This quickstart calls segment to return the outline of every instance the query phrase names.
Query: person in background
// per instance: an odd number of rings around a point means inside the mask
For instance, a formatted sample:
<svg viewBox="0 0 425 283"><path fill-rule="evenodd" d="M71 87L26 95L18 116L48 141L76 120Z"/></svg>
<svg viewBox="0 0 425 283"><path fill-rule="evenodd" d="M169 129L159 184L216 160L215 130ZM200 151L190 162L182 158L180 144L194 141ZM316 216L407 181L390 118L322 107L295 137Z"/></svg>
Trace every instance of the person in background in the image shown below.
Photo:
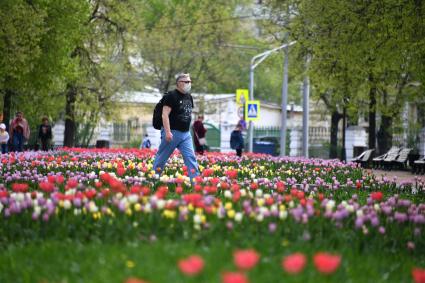
<svg viewBox="0 0 425 283"><path fill-rule="evenodd" d="M247 127L246 128L246 123L244 119L240 119L238 123L238 126L239 124L241 126L241 130L244 131L245 131Z"/></svg>
<svg viewBox="0 0 425 283"><path fill-rule="evenodd" d="M140 147L141 149L148 148L148 150L151 146L151 142L149 138L148 134L146 134L143 139L142 143Z"/></svg>
<svg viewBox="0 0 425 283"><path fill-rule="evenodd" d="M192 127L193 127L195 150L195 152L201 155L203 155L205 149L206 143L205 137L206 135L207 130L204 126L203 122L204 118L202 115L199 115L197 120L194 123Z"/></svg>
<svg viewBox="0 0 425 283"><path fill-rule="evenodd" d="M6 125L3 123L1 123L0 126L0 140L1 150L2 154L4 154L8 152L7 144L9 140L9 135L7 131L6 130Z"/></svg>
<svg viewBox="0 0 425 283"><path fill-rule="evenodd" d="M38 137L41 143L41 150L46 151L50 149L50 147L52 136L52 129L50 123L49 125L49 121L48 117L43 117L42 119L42 123L39 127Z"/></svg>
<svg viewBox="0 0 425 283"><path fill-rule="evenodd" d="M23 150L24 143L29 139L30 135L30 129L27 120L23 117L23 113L21 111L17 111L15 117L10 124L9 131L10 129L10 138L12 142L13 146L13 150L16 151L22 152Z"/></svg>
<svg viewBox="0 0 425 283"><path fill-rule="evenodd" d="M236 150L236 152L237 156L241 157L242 155L242 150L244 147L244 142L242 134L242 128L240 124L238 124L235 129L235 130L232 131L230 140L230 144L231 148Z"/></svg>

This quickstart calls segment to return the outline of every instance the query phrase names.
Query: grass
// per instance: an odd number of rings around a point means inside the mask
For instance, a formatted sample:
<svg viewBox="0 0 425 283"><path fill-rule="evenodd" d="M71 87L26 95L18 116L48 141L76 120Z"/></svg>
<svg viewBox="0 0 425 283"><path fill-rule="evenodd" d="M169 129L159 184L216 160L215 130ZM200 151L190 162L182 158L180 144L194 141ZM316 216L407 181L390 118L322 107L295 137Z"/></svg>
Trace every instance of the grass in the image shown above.
<svg viewBox="0 0 425 283"><path fill-rule="evenodd" d="M107 241L96 238L90 239L85 242L69 239L60 240L51 237L44 240L28 241L18 241L5 246L0 256L0 282L123 282L130 277L137 277L152 282L220 282L220 274L224 271L236 271L231 253L238 248L255 248L261 255L261 260L258 266L248 273L251 282L411 282L410 270L415 266L423 266L425 262L423 251L417 250L412 252L405 249L382 248L372 237L370 244L359 245L360 241L351 242L348 237L346 243L341 236L329 235L330 239L337 238L341 241L327 240L320 235L314 235L307 241L301 237L292 240L270 235L259 237L252 235L243 236L239 234L234 236L229 235L202 238L196 237L182 238L159 237L155 242L146 237L125 241ZM337 272L330 276L321 275L315 270L312 260L313 254L319 251L326 251L338 253L342 256L342 264ZM192 278L182 275L176 265L178 260L193 254L199 254L205 259L205 269L200 276ZM286 274L281 267L281 258L294 252L304 252L308 258L308 265L303 273L293 276Z"/></svg>

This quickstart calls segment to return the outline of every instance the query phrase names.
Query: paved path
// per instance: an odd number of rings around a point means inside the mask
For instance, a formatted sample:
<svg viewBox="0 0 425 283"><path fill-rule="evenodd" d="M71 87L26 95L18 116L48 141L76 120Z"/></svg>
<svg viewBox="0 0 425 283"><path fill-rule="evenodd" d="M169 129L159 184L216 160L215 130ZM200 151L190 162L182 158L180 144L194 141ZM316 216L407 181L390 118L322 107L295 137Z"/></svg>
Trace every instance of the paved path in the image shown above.
<svg viewBox="0 0 425 283"><path fill-rule="evenodd" d="M415 175L413 174L409 171L392 171L380 170L372 169L373 174L378 177L385 177L385 175L388 179L393 180L396 176L396 181L399 185L406 182L410 182L414 184L415 184L417 180L420 182L425 183L425 175ZM366 169L367 170L371 171L369 170L371 169Z"/></svg>

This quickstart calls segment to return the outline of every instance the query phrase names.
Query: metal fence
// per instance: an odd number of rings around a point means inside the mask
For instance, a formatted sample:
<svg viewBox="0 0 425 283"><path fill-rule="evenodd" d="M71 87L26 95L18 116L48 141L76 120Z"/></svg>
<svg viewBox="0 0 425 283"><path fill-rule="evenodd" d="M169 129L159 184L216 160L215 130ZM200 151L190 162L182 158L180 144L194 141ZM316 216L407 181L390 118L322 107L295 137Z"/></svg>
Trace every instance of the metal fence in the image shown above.
<svg viewBox="0 0 425 283"><path fill-rule="evenodd" d="M275 148L276 152L275 152L278 156L280 153L280 127L275 126L272 126L268 127L254 127L254 140L257 139L261 139L272 142L275 144ZM286 136L286 154L289 154L290 136L291 129L287 129Z"/></svg>
<svg viewBox="0 0 425 283"><path fill-rule="evenodd" d="M215 150L219 150L221 146L221 133L220 129L209 123L204 123L204 127L207 129L206 138L207 144L210 150L215 151Z"/></svg>

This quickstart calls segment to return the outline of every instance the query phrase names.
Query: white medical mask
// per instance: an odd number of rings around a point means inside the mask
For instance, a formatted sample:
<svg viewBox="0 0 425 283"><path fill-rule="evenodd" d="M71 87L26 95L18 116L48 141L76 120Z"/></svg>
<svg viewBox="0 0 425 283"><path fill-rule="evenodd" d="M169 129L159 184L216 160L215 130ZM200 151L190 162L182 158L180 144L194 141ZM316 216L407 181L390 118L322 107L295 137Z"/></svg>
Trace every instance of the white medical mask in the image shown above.
<svg viewBox="0 0 425 283"><path fill-rule="evenodd" d="M191 83L186 83L188 84L184 84L183 89L184 93L186 94L190 93L191 89Z"/></svg>

